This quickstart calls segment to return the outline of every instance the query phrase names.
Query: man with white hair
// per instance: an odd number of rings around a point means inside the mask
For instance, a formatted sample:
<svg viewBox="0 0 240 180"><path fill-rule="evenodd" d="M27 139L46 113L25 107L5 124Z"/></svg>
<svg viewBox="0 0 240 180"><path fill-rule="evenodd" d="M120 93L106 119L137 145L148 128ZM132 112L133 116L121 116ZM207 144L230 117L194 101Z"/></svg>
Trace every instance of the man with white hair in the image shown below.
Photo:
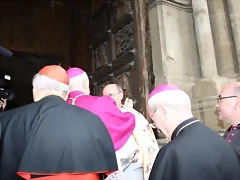
<svg viewBox="0 0 240 180"><path fill-rule="evenodd" d="M148 111L156 127L164 133L170 142L160 150L154 164L149 180L157 180L161 179L172 180L234 180L240 179L240 167L236 155L233 150L223 138L222 138L216 133L208 128L192 115L190 99L188 95L177 87L172 85L160 85L153 90L149 96L148 103Z"/></svg>
<svg viewBox="0 0 240 180"><path fill-rule="evenodd" d="M123 113L116 107L116 103L111 97L107 96L98 97L89 95L90 92L89 87L89 80L86 72L79 68L70 68L67 72L68 76L70 80L70 91L69 96L67 102L90 111L96 115L102 120L109 132L111 136L115 151L118 152L122 149L130 137L135 127L135 118L132 114L127 112ZM120 171L116 173L107 179L122 179L121 166L119 166ZM129 165L129 161L133 161L131 160L134 159L136 153L134 149L131 153L132 158L126 160L124 163L127 167ZM119 160L121 159L117 158L118 162L118 165L120 165ZM85 120L88 121L88 119Z"/></svg>
<svg viewBox="0 0 240 180"><path fill-rule="evenodd" d="M2 127L0 145L0 179L5 180L31 179L54 180L103 180L105 175L117 171L117 163L114 149L111 138L105 126L97 116L83 109L75 107L66 103L69 90L69 79L66 72L61 66L51 65L43 68L33 77L33 98L35 102L25 106L5 112L0 114L0 122Z"/></svg>

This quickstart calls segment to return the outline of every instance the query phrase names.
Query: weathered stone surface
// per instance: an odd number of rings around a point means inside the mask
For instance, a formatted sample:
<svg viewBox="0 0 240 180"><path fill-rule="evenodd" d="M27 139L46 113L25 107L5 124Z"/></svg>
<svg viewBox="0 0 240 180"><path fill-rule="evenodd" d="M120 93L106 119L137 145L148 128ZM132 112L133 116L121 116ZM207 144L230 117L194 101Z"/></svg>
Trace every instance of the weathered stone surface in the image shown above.
<svg viewBox="0 0 240 180"><path fill-rule="evenodd" d="M235 47L235 51L238 62L238 71L239 73L240 65L240 10L239 12L240 6L240 1L238 0L227 0L227 6L229 14L228 17L229 15L230 20L231 28L233 36L233 40Z"/></svg>
<svg viewBox="0 0 240 180"><path fill-rule="evenodd" d="M153 1L149 6L149 18L152 47L153 63L153 69L156 79L156 84L169 82L183 84L183 82L190 83L189 87L195 78L200 78L200 73L197 48L194 31L192 18L191 7L187 6L180 6L176 2L170 1Z"/></svg>
<svg viewBox="0 0 240 180"><path fill-rule="evenodd" d="M198 45L199 58L200 60L202 77L205 78L210 78L217 75L217 70L215 54L213 43L212 32L209 17L208 7L207 4L207 0L192 0L193 13L196 36L196 40Z"/></svg>
<svg viewBox="0 0 240 180"><path fill-rule="evenodd" d="M219 92L221 88L220 85L221 84L214 79L218 79L216 78L211 80L205 79L197 81L195 85L193 86L192 93L193 93L192 95L193 99L198 99L205 98L211 96L217 95Z"/></svg>
<svg viewBox="0 0 240 180"><path fill-rule="evenodd" d="M224 8L225 0L209 0L208 3L210 19L212 31L214 47L216 58L217 67L218 73L221 77L222 76L230 78L236 78L237 74L236 75L237 69L237 62L236 58L234 54L234 45L232 40L231 42L231 29L227 26L229 25L227 12L225 6Z"/></svg>
<svg viewBox="0 0 240 180"><path fill-rule="evenodd" d="M222 87L231 82L240 81L238 64L236 61L240 59L239 39L240 35L240 19L239 11L236 10L240 8L240 1L236 0L230 0L225 3L221 0L215 2L215 0L192 0L190 4L186 1L182 1L152 0L149 6L149 16L151 35L153 63L153 69L156 80L155 86L161 83L169 83L174 84L180 87L189 94L192 100L192 106L193 114L209 127L218 132L224 131L229 125L223 122L218 120L215 107L216 103L216 99Z"/></svg>

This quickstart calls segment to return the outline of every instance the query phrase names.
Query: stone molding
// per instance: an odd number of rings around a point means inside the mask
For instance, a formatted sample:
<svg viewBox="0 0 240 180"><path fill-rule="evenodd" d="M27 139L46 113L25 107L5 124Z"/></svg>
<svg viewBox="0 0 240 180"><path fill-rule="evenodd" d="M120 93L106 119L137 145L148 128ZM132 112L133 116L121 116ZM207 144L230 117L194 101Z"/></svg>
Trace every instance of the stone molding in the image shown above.
<svg viewBox="0 0 240 180"><path fill-rule="evenodd" d="M165 5L170 6L183 11L192 12L192 7L191 0L148 0L148 5L149 9L151 9L157 6L158 5Z"/></svg>
<svg viewBox="0 0 240 180"><path fill-rule="evenodd" d="M217 99L218 95L217 95L215 96L214 96L206 98L196 100L192 99L191 101L192 105L192 109L193 113L195 111L205 111L209 109L215 108L216 102L217 104Z"/></svg>

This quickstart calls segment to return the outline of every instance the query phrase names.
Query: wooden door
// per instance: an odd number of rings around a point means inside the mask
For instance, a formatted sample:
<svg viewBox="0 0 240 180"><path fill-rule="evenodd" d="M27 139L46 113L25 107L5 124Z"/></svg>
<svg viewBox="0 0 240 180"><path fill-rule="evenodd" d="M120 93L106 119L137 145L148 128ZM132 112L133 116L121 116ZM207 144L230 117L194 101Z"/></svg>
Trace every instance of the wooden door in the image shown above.
<svg viewBox="0 0 240 180"><path fill-rule="evenodd" d="M137 109L144 113L146 108L146 97L152 86L153 79L150 78L153 77L151 66L152 64L150 56L147 52L150 52L150 43L148 33L148 28L146 12L144 0L113 0L111 1L106 1L102 7L93 15L90 22L91 26L91 44L89 47L91 52L92 62L91 66L92 74L89 78L92 78L92 91L94 95L102 95L102 90L104 86L110 83L117 83L123 88L126 96L132 96Z"/></svg>

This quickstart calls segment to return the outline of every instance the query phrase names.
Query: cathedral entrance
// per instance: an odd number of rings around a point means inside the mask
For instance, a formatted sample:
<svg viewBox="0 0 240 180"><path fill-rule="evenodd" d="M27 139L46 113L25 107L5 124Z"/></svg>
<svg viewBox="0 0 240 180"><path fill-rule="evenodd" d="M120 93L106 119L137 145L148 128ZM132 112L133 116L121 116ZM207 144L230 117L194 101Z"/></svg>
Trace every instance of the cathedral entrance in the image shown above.
<svg viewBox="0 0 240 180"><path fill-rule="evenodd" d="M21 71L21 77L31 76L40 68L46 64L52 63L61 65L66 68L75 66L80 67L86 71L90 78L92 95L101 95L102 89L107 83L116 83L122 86L125 91L126 96L132 96L134 101L136 109L139 110L145 114L146 106L146 98L154 83L154 76L152 73L151 48L148 21L147 8L144 0L103 0L81 1L48 0L50 1L33 1L29 2L7 1L0 2L0 32L2 35L0 38L0 45L15 52L13 59L19 59L19 53L23 55L17 65L13 65L16 60L0 61L0 71L6 69L11 72L6 73L19 72L16 68L26 69L27 66L32 69L30 63L34 64L35 69L30 74L25 71ZM33 57L28 63L29 54ZM14 86L20 86L18 82ZM29 103L29 100L24 103L23 104ZM16 77L20 77L19 73Z"/></svg>

